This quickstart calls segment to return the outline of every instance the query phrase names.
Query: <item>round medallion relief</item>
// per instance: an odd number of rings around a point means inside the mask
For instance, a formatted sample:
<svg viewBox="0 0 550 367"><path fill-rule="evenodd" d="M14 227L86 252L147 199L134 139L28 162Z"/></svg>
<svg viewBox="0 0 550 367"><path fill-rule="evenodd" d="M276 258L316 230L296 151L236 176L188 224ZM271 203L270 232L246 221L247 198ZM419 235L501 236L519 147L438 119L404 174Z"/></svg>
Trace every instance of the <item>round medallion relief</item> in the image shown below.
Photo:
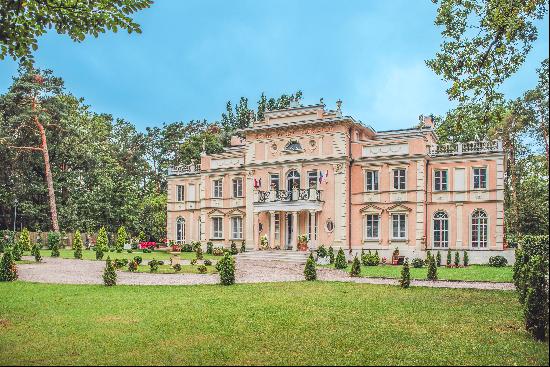
<svg viewBox="0 0 550 367"><path fill-rule="evenodd" d="M328 232L332 232L334 229L334 224L333 220L329 218L329 219L326 220L325 226L325 230Z"/></svg>

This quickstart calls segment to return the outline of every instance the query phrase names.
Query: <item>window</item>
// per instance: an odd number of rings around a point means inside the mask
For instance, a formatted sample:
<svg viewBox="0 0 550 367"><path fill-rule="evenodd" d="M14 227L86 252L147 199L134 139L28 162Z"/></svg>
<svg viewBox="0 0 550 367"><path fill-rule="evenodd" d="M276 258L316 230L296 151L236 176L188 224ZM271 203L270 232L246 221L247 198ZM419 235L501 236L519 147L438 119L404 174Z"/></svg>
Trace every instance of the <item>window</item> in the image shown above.
<svg viewBox="0 0 550 367"><path fill-rule="evenodd" d="M316 213L309 213L308 216L308 240L316 240L317 238L317 226Z"/></svg>
<svg viewBox="0 0 550 367"><path fill-rule="evenodd" d="M242 178L238 177L240 178L234 178L233 181L233 196L234 198L238 198L243 197L243 182Z"/></svg>
<svg viewBox="0 0 550 367"><path fill-rule="evenodd" d="M449 231L448 216L444 211L439 211L434 214L433 223L433 244L434 248L448 248L449 244Z"/></svg>
<svg viewBox="0 0 550 367"><path fill-rule="evenodd" d="M275 240L279 240L280 236L280 215L277 213L275 213L275 220L274 218L275 225L274 232L275 236Z"/></svg>
<svg viewBox="0 0 550 367"><path fill-rule="evenodd" d="M176 185L176 201L179 202L183 202L184 200L184 188L186 188L182 185Z"/></svg>
<svg viewBox="0 0 550 367"><path fill-rule="evenodd" d="M176 225L176 241L177 243L181 243L185 241L185 220L181 217L180 216L177 220Z"/></svg>
<svg viewBox="0 0 550 367"><path fill-rule="evenodd" d="M297 141L291 141L286 145L285 150L290 151L301 151L303 150L299 142Z"/></svg>
<svg viewBox="0 0 550 367"><path fill-rule="evenodd" d="M242 217L233 217L231 218L232 226L232 239L242 239L243 237L243 224Z"/></svg>
<svg viewBox="0 0 550 367"><path fill-rule="evenodd" d="M222 239L223 237L223 218L219 217L216 217L212 218L212 238L217 239Z"/></svg>
<svg viewBox="0 0 550 367"><path fill-rule="evenodd" d="M214 180L213 183L213 197L216 198L222 198L222 180L220 179L218 180Z"/></svg>
<svg viewBox="0 0 550 367"><path fill-rule="evenodd" d="M308 174L308 187L311 188L317 188L318 182L318 171L316 170L312 171L309 171Z"/></svg>
<svg viewBox="0 0 550 367"><path fill-rule="evenodd" d="M486 189L487 187L487 169L485 168L473 168L473 188L476 189Z"/></svg>
<svg viewBox="0 0 550 367"><path fill-rule="evenodd" d="M473 248L487 248L488 242L488 217L485 211L479 209L474 211L471 218L471 244Z"/></svg>
<svg viewBox="0 0 550 367"><path fill-rule="evenodd" d="M379 172L377 171L366 171L365 174L365 187L366 191L378 191L379 189L379 176L378 178Z"/></svg>
<svg viewBox="0 0 550 367"><path fill-rule="evenodd" d="M392 238L395 239L405 239L406 237L406 214L392 214Z"/></svg>
<svg viewBox="0 0 550 367"><path fill-rule="evenodd" d="M296 170L292 170L287 173L287 190L291 190L294 188L300 188L300 175Z"/></svg>
<svg viewBox="0 0 550 367"><path fill-rule="evenodd" d="M270 187L275 190L279 190L280 187L279 174L271 174L270 177Z"/></svg>
<svg viewBox="0 0 550 367"><path fill-rule="evenodd" d="M447 191L448 185L448 171L446 170L435 170L434 173L434 190L437 191Z"/></svg>
<svg viewBox="0 0 550 367"><path fill-rule="evenodd" d="M368 214L370 215L366 215L365 232L365 238L368 239L378 239L379 237L379 215L377 214Z"/></svg>
<svg viewBox="0 0 550 367"><path fill-rule="evenodd" d="M394 169L393 172L393 188L396 190L405 190L406 188L406 170L404 169Z"/></svg>

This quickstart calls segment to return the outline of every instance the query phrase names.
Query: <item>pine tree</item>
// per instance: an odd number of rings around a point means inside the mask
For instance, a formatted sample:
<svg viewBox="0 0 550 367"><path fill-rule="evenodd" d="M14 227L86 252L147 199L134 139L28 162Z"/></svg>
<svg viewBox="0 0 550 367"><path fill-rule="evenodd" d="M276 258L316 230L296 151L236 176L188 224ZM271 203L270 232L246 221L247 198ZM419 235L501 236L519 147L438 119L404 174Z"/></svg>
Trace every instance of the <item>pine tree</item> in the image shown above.
<svg viewBox="0 0 550 367"><path fill-rule="evenodd" d="M334 264L335 260L334 250L333 249L331 245L328 250L328 255L330 259L330 264Z"/></svg>
<svg viewBox="0 0 550 367"><path fill-rule="evenodd" d="M430 258L428 260L428 267L427 280L434 281L438 280L437 279L437 267L435 261L435 260L431 255Z"/></svg>
<svg viewBox="0 0 550 367"><path fill-rule="evenodd" d="M460 256L458 251L456 251L455 254L454 260L454 264L457 268L460 264Z"/></svg>
<svg viewBox="0 0 550 367"><path fill-rule="evenodd" d="M15 261L13 257L12 249L8 247L4 249L4 254L0 262L0 281L14 281L18 278L17 269Z"/></svg>
<svg viewBox="0 0 550 367"><path fill-rule="evenodd" d="M74 251L74 258L78 259L82 259L83 242L79 230L76 230L74 237L72 246Z"/></svg>
<svg viewBox="0 0 550 367"><path fill-rule="evenodd" d="M549 305L548 282L548 263L541 256L537 255L531 259L527 265L528 269L526 288L527 289L524 307L525 328L537 340L544 341L548 330Z"/></svg>
<svg viewBox="0 0 550 367"><path fill-rule="evenodd" d="M403 266L401 272L400 286L403 288L409 288L410 284L410 269L409 265L408 258L406 258L403 264Z"/></svg>
<svg viewBox="0 0 550 367"><path fill-rule="evenodd" d="M37 243L35 243L32 248L31 251L31 255L34 256L36 262L40 262L42 259L42 257L40 251L40 245Z"/></svg>
<svg viewBox="0 0 550 367"><path fill-rule="evenodd" d="M361 265L360 261L357 256L355 256L353 261L350 273L351 278L352 277L359 277L361 273Z"/></svg>
<svg viewBox="0 0 550 367"><path fill-rule="evenodd" d="M440 251L437 251L436 258L436 264L439 268L441 265L441 260L442 260Z"/></svg>
<svg viewBox="0 0 550 367"><path fill-rule="evenodd" d="M449 266L451 265L452 261L452 255L450 249L447 252L447 258L446 265Z"/></svg>
<svg viewBox="0 0 550 367"><path fill-rule="evenodd" d="M338 269L344 269L347 267L347 263L346 258L344 252L342 248L340 248L336 257L335 262L335 268Z"/></svg>
<svg viewBox="0 0 550 367"><path fill-rule="evenodd" d="M117 236L115 244L115 249L117 253L121 253L123 250L128 238L126 231L124 226L120 226L117 232Z"/></svg>
<svg viewBox="0 0 550 367"><path fill-rule="evenodd" d="M463 253L463 263L464 267L470 266L469 265L469 260L468 253L469 252L465 251Z"/></svg>
<svg viewBox="0 0 550 367"><path fill-rule="evenodd" d="M116 285L117 276L115 268L109 256L106 261L106 265L104 271L103 277L104 285L107 286L112 286Z"/></svg>
<svg viewBox="0 0 550 367"><path fill-rule="evenodd" d="M20 247L22 250L23 251L30 251L32 247L29 233L30 232L25 228L24 227L19 238Z"/></svg>
<svg viewBox="0 0 550 367"><path fill-rule="evenodd" d="M108 239L106 231L104 227L101 227L101 228L98 235L95 248L96 256L96 260L102 260L105 252L108 250Z"/></svg>
<svg viewBox="0 0 550 367"><path fill-rule="evenodd" d="M49 232L48 235L48 246L51 251L51 257L59 257L60 255L59 247L60 245L60 234L57 232Z"/></svg>
<svg viewBox="0 0 550 367"><path fill-rule="evenodd" d="M308 281L313 281L317 279L316 266L316 264L312 254L311 253L307 260L305 265L304 272L305 279Z"/></svg>

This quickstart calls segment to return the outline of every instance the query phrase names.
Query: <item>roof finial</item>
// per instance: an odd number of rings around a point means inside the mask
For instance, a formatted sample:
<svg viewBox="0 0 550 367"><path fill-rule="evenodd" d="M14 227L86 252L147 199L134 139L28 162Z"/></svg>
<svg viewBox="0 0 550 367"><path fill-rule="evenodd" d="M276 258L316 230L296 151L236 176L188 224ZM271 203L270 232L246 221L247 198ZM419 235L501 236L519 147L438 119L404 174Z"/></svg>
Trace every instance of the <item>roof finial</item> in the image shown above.
<svg viewBox="0 0 550 367"><path fill-rule="evenodd" d="M342 113L341 108L342 103L341 99L339 99L336 101L337 111L338 116L341 116Z"/></svg>
<svg viewBox="0 0 550 367"><path fill-rule="evenodd" d="M325 106L324 102L324 98L322 97L321 96L319 103L320 105L324 107Z"/></svg>

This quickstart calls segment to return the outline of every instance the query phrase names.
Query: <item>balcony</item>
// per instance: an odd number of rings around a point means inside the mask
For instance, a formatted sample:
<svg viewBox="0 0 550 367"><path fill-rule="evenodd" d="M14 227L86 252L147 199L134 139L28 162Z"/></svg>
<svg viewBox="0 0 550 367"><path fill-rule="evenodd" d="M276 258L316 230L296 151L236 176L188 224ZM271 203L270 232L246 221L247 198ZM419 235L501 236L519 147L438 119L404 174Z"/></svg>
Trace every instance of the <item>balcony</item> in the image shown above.
<svg viewBox="0 0 550 367"><path fill-rule="evenodd" d="M316 210L319 210L322 204L322 191L314 188L308 189L278 190L262 191L257 189L254 193L254 207L255 211L273 210L278 211Z"/></svg>
<svg viewBox="0 0 550 367"><path fill-rule="evenodd" d="M496 140L490 141L485 140L483 141L474 141L462 143L461 142L455 143L440 144L436 145L432 145L429 150L429 155L432 156L458 155L467 154L486 153L499 152L503 152L502 143L500 140Z"/></svg>
<svg viewBox="0 0 550 367"><path fill-rule="evenodd" d="M199 173L201 169L201 168L200 164L199 164L192 163L188 165L184 165L173 167L168 168L168 175L171 176L186 175L190 174Z"/></svg>

